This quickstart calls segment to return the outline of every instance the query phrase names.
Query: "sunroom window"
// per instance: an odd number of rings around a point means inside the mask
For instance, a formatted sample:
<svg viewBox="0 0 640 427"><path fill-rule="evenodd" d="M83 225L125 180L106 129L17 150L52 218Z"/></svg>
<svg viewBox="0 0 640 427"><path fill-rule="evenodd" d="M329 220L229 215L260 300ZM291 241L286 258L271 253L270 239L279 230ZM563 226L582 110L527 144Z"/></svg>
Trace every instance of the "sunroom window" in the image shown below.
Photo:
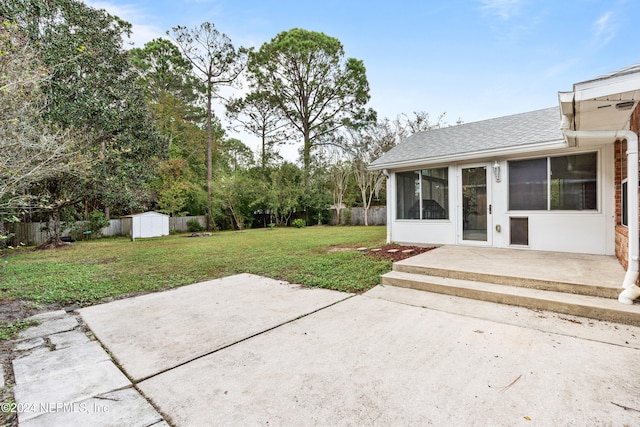
<svg viewBox="0 0 640 427"><path fill-rule="evenodd" d="M597 153L587 153L574 155L514 161L509 161L509 210L597 210Z"/></svg>
<svg viewBox="0 0 640 427"><path fill-rule="evenodd" d="M397 215L397 219L449 219L448 196L448 168L435 168L417 171L405 172L396 173Z"/></svg>

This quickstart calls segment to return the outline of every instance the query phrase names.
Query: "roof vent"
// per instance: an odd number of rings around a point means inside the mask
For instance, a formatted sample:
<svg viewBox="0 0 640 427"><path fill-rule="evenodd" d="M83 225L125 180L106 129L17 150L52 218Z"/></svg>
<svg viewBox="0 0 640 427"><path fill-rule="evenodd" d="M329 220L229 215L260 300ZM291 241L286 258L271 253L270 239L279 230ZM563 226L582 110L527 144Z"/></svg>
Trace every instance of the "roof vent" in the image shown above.
<svg viewBox="0 0 640 427"><path fill-rule="evenodd" d="M625 102L621 102L616 104L616 109L619 110L628 110L632 109L635 103L634 101L627 101Z"/></svg>

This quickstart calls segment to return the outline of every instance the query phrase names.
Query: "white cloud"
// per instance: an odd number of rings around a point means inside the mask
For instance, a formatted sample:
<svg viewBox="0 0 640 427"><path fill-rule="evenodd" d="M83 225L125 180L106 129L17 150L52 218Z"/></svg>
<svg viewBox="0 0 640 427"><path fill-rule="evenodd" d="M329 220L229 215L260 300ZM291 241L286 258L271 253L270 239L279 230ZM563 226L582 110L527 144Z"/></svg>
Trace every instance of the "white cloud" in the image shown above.
<svg viewBox="0 0 640 427"><path fill-rule="evenodd" d="M114 15L132 24L132 34L130 40L135 47L141 47L152 39L165 36L164 30L148 23L155 18L147 15L141 10L131 5L124 4L118 5L104 1L87 0L86 2L88 5L97 9L105 9L109 14Z"/></svg>
<svg viewBox="0 0 640 427"><path fill-rule="evenodd" d="M498 16L504 20L508 20L513 16L518 14L523 0L479 0L482 5L481 9L485 10L489 12Z"/></svg>
<svg viewBox="0 0 640 427"><path fill-rule="evenodd" d="M599 19L597 19L593 25L594 35L597 43L601 46L605 45L615 37L617 31L617 27L613 13L610 10L602 15Z"/></svg>

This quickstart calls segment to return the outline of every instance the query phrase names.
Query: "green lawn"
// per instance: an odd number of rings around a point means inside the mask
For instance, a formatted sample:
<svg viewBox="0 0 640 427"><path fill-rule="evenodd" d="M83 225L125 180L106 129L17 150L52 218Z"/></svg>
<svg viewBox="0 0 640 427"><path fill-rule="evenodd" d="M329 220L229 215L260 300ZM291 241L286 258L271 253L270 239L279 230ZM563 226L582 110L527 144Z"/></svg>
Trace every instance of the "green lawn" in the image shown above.
<svg viewBox="0 0 640 427"><path fill-rule="evenodd" d="M125 238L112 238L73 243L70 247L57 250L8 252L5 257L0 257L0 300L22 299L44 304L57 303L62 305L77 304L84 306L97 303L107 297L119 297L144 292L161 290L221 277L246 272L310 286L350 292L364 291L379 283L379 275L391 269L391 262L373 258L355 250L341 250L342 248L371 247L384 245L385 227L366 227L321 227L262 229L248 230L241 232L218 232L211 237L189 238L179 235L150 239L139 239L133 242Z"/></svg>

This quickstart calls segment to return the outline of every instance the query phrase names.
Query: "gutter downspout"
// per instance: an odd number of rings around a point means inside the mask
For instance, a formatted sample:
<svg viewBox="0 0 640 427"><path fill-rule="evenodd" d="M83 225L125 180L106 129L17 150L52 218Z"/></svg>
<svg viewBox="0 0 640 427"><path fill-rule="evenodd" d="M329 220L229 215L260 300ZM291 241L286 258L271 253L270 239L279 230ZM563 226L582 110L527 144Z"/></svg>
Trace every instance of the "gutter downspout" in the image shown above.
<svg viewBox="0 0 640 427"><path fill-rule="evenodd" d="M639 249L640 245L639 238L639 219L638 196L638 135L629 130L603 131L575 131L567 129L562 129L566 138L598 139L609 138L616 140L627 140L627 175L628 179L627 194L627 206L629 222L628 227L628 266L622 286L625 290L618 296L618 302L629 305L633 304L633 300L640 296L640 288L636 284L639 274Z"/></svg>
<svg viewBox="0 0 640 427"><path fill-rule="evenodd" d="M392 203L388 203L387 204L387 224L386 243L389 244L391 243L392 231L392 219L391 221L392 215L391 211L392 209ZM387 169L383 169L382 171L386 178L386 187L387 201L389 202L389 197L391 194L391 186L390 175Z"/></svg>

